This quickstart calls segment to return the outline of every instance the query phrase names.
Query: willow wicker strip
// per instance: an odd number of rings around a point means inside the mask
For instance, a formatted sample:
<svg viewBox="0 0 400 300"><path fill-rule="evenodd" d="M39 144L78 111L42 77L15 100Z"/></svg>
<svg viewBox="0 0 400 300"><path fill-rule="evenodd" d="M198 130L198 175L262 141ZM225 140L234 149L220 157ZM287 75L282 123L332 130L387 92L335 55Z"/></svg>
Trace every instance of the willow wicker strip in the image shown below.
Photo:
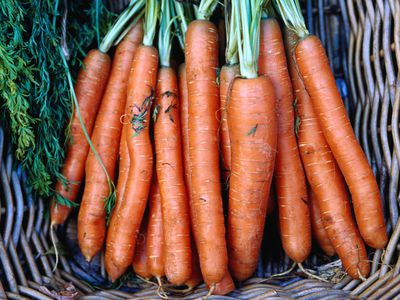
<svg viewBox="0 0 400 300"><path fill-rule="evenodd" d="M310 32L319 36L325 46L349 115L352 121L356 135L362 145L379 183L383 198L388 230L391 236L389 243L384 251L371 252L372 272L365 281L353 280L340 270L340 261L326 259L317 248L304 264L308 271L329 281L324 282L313 279L296 269L284 276L270 277L290 268L291 263L279 248L280 255L269 255L268 240L263 247L259 267L255 277L243 283L238 289L226 296L212 296L208 299L400 299L400 258L399 183L400 139L399 122L400 100L400 0L303 0L302 5L306 22ZM107 281L102 257L96 257L90 265L85 263L76 243L76 221L72 217L67 225L58 229L56 234L50 234L47 201L33 198L26 183L26 176L14 162L13 152L8 139L0 127L0 177L1 181L0 216L0 299L7 299L113 299L160 299L157 287L153 284L143 282L128 274L119 284L112 285ZM193 292L182 295L170 294L168 299L199 299L207 294L206 286L202 285ZM109 1L110 10L121 11L127 0ZM56 265L53 241L61 252Z"/></svg>

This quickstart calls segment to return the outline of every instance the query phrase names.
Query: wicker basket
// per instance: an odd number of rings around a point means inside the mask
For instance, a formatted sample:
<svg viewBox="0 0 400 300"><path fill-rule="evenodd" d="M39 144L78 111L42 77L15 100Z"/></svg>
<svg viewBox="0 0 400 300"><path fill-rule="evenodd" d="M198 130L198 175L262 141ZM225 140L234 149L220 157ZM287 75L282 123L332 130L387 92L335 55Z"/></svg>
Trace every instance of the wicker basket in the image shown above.
<svg viewBox="0 0 400 300"><path fill-rule="evenodd" d="M338 261L328 262L316 252L305 263L307 268L316 271L318 275L330 273L329 283L308 279L303 274L294 271L283 277L271 278L270 274L282 272L291 266L287 258L273 259L261 259L256 278L247 281L237 290L226 296L211 296L209 299L370 299L400 299L400 270L399 241L400 234L399 209L399 186L400 136L399 132L400 84L400 0L302 0L307 25L311 32L319 36L326 48L357 137L363 147L381 188L388 227L391 238L385 251L371 252L372 270L370 277L363 282L344 276L338 278L337 265ZM152 284L133 281L120 287L110 285L106 279L102 256L98 257L89 265L84 262L76 243L76 224L73 217L66 226L59 228L56 235L63 239L63 245L58 244L56 248L68 247L68 255L60 257L57 268L53 270L56 263L51 241L48 217L44 214L46 203L41 199L34 199L29 192L23 172L18 168L14 169L12 150L0 127L1 198L0 263L0 299L103 299L159 299L156 287ZM200 298L208 293L203 284L192 293L178 297L188 299ZM115 1L109 6L115 10L122 10L125 0ZM173 299L179 296L171 295ZM57 236L52 237L57 241Z"/></svg>

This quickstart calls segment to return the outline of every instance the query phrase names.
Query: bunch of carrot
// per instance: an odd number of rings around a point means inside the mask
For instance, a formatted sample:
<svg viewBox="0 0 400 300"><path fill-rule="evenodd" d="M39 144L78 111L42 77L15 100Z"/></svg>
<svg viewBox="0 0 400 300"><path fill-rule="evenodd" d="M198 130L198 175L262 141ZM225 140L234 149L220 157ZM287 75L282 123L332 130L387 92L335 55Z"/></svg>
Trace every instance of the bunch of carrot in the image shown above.
<svg viewBox="0 0 400 300"><path fill-rule="evenodd" d="M72 143L62 172L67 180L67 185L57 185L57 192L71 201L76 202L80 183L85 175L84 190L78 218L78 241L83 254L88 262L105 247L105 267L113 282L132 266L137 275L147 280L155 278L160 286L165 286L164 277L171 285L186 285L190 291L204 279L212 294L225 294L234 289L233 279L239 282L249 279L256 270L267 211L272 206L271 185L275 186L282 244L287 255L299 266L310 255L312 235L327 255L338 255L349 275L355 278L368 277L369 267L366 245L380 250L387 244L387 238L378 186L360 146L356 140L322 46L317 37L308 35L297 1L277 0L274 4L287 26L283 35L278 20L263 10L269 2L265 0L225 1L226 45L226 63L218 74L218 30L210 18L218 4L218 0L203 0L196 6L171 0L134 1L136 19L129 25L116 22L119 27L128 26L116 49L113 61L101 49L90 51L74 87L79 107L72 122ZM171 62L173 26L179 31L179 42L184 51L185 61L176 71ZM71 209L55 203L52 207L52 225L65 222ZM106 201L115 191L117 199L108 224ZM226 219L223 208L222 189L229 188ZM158 47L153 46L159 18ZM145 2L144 21L139 20ZM90 137L90 144L83 134L84 130ZM355 214L353 219L350 194Z"/></svg>

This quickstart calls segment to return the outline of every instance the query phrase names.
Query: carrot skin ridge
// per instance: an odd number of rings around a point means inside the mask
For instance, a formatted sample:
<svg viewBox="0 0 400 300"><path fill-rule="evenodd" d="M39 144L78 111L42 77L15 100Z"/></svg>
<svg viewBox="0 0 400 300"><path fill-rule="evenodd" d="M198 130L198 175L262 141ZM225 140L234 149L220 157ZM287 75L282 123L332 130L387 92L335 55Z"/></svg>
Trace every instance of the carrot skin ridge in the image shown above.
<svg viewBox="0 0 400 300"><path fill-rule="evenodd" d="M311 228L308 204L308 199L305 176L298 149L294 129L294 120L292 87L288 70L282 36L279 24L275 18L269 18L261 21L260 36L259 73L267 75L273 83L277 100L278 134L278 139L277 154L275 168L275 182L278 206L281 237L284 250L291 259L299 263L305 260L311 251Z"/></svg>
<svg viewBox="0 0 400 300"><path fill-rule="evenodd" d="M138 22L118 46L114 57L110 75L94 126L91 139L107 171L108 177L92 150L90 150L86 160L85 177L85 187L79 212L78 219L78 239L81 250L86 259L89 261L102 249L104 241L106 228L106 210L104 201L107 197L110 191L110 186L107 180L113 180L115 175L115 171L122 125L120 119L124 112L125 108L127 83L130 70L130 66L137 48L140 44L143 37L143 31L141 22Z"/></svg>
<svg viewBox="0 0 400 300"><path fill-rule="evenodd" d="M362 237L369 246L378 249L384 248L388 240L379 189L377 183L363 151L356 139L333 75L324 49L319 39L313 35L299 41L295 49L295 56L299 71L311 100L324 136L333 154L350 190L357 223Z"/></svg>
<svg viewBox="0 0 400 300"><path fill-rule="evenodd" d="M132 262L138 231L141 224L149 193L153 170L153 152L149 134L150 114L156 83L158 64L158 54L156 48L142 45L138 47L132 64L132 68L128 84L126 110L125 114L132 123L127 127L126 136L130 160L130 165L128 179L123 198L112 214L111 220L109 225L106 246L106 270L107 268L107 260L111 264L116 266L121 272L109 275L114 281L122 275Z"/></svg>
<svg viewBox="0 0 400 300"><path fill-rule="evenodd" d="M218 65L218 33L214 24L204 20L197 20L190 23L187 29L185 50L186 70L189 100L189 124L188 128L189 138L189 153L191 168L191 183L192 187L190 201L190 205L194 236L199 254L202 273L205 282L211 285L220 282L226 273L228 261L225 234L225 228L221 193L219 163L218 138L218 121L216 117L219 106L219 93L216 76Z"/></svg>
<svg viewBox="0 0 400 300"><path fill-rule="evenodd" d="M80 110L85 126L87 133L91 135L97 113L108 78L111 64L111 60L108 55L97 50L90 50L84 60L85 67L80 69L75 86L75 92ZM67 199L72 202L76 202L76 198L78 194L82 181L84 175L85 163L89 150L89 145L84 135L76 110L72 117L71 127L70 131L71 135L63 167L61 173L66 180L68 184L58 181L54 191L62 197ZM63 224L68 217L73 208L57 203L53 201L51 207L51 221L52 225Z"/></svg>

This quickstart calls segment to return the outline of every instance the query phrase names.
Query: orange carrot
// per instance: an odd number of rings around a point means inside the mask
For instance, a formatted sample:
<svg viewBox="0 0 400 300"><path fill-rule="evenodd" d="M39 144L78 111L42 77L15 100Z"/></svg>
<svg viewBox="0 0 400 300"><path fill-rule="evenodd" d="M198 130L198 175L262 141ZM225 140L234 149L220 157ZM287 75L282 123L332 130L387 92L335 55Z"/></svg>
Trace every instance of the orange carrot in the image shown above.
<svg viewBox="0 0 400 300"><path fill-rule="evenodd" d="M175 72L172 68L166 67L159 68L156 95L156 105L158 109L158 113L154 126L154 135L156 155L156 165L161 195L165 248L165 272L168 279L171 283L179 285L188 280L191 274L190 224L189 205L184 179L180 123L179 115L178 111L179 107L177 80Z"/></svg>
<svg viewBox="0 0 400 300"><path fill-rule="evenodd" d="M293 57L293 49L298 39L293 33L289 32L286 36L287 46L290 58L289 63L293 86L297 100L297 106L300 123L298 134L299 147L303 163L310 186L315 195L311 200L311 217L317 217L313 220L318 221L318 215L314 214L320 211L324 228L329 239L334 248L326 246L325 238L321 237L323 234L316 235L319 242L322 248L325 252L333 254L333 250L339 255L347 272L354 278L359 278L360 276L367 276L369 272L369 264L366 249L353 219L344 180L329 146L322 132L320 123L314 109L310 98L296 67ZM315 224L314 229L316 227L321 229L320 225Z"/></svg>
<svg viewBox="0 0 400 300"><path fill-rule="evenodd" d="M298 67L309 95L324 136L343 174L351 193L357 223L362 237L369 246L379 249L383 248L388 242L379 189L375 178L361 147L358 143L353 131L339 92L323 47L319 39L314 36L307 36L299 41L295 49L295 56Z"/></svg>
<svg viewBox="0 0 400 300"><path fill-rule="evenodd" d="M277 122L275 112L275 98L274 89L270 80L266 76L256 78L236 79L233 84L231 99L228 105L228 122L232 151L232 171L230 181L228 223L228 239L230 267L233 276L240 281L244 280L250 277L256 269L263 235L268 199L274 167L277 142Z"/></svg>
<svg viewBox="0 0 400 300"><path fill-rule="evenodd" d="M280 229L283 247L288 256L294 261L299 263L305 260L311 250L311 230L306 183L303 168L301 162L294 130L293 97L292 90L281 32L278 22L274 18L270 18L261 21L261 36L260 40L259 69L260 74L264 74L268 75L274 86L277 99L278 133L278 137L277 155L275 169L275 181L279 213Z"/></svg>
<svg viewBox="0 0 400 300"><path fill-rule="evenodd" d="M122 200L124 195L126 184L128 180L128 176L130 164L129 152L127 143L126 138L126 132L128 129L125 123L122 127L121 138L120 136L119 155L119 163L118 168L119 166L118 179L116 189L116 201L115 206L117 207Z"/></svg>
<svg viewBox="0 0 400 300"><path fill-rule="evenodd" d="M110 192L110 186L107 180L114 179L115 170L118 153L118 146L120 139L122 126L120 119L125 109L127 81L129 76L130 66L137 48L143 38L142 22L138 22L125 37L123 41L119 44L116 50L110 75L101 105L96 120L91 138L92 142L96 149L105 167L110 178L108 178L93 151L89 151L86 163L85 187L78 218L78 238L80 247L83 254L88 261L101 250L104 242L106 227L105 221L106 213L104 200Z"/></svg>
<svg viewBox="0 0 400 300"><path fill-rule="evenodd" d="M278 123L276 117L276 99L272 82L265 76L258 76L257 69L259 41L259 28L261 16L261 11L243 2L232 2L232 15L238 15L234 20L237 25L240 68L241 78L234 79L227 109L227 115L232 157L229 194L228 225L229 270L234 278L241 282L250 277L256 271L263 235L268 201L274 168L277 144ZM247 23L251 22L251 26Z"/></svg>
<svg viewBox="0 0 400 300"><path fill-rule="evenodd" d="M219 108L219 93L216 79L216 70L218 66L218 33L214 24L205 20L196 20L190 23L187 31L185 48L186 70L189 100L189 127L189 153L191 168L191 174L192 196L190 200L190 205L194 236L199 254L202 273L205 282L212 285L221 281L225 274L228 262L225 235L225 230L220 183L218 137L218 122L216 115Z"/></svg>
<svg viewBox="0 0 400 300"><path fill-rule="evenodd" d="M129 151L130 165L127 183L122 201L114 211L112 215L108 231L106 253L106 260L110 260L115 266L119 268L120 272L116 274L109 274L113 281L121 276L132 262L136 239L140 224L141 223L149 192L152 175L153 165L153 156L148 125L150 121L150 109L152 104L156 81L158 65L158 55L157 51L154 47L141 45L137 50L132 65L133 70L129 79L127 95L127 109L126 113L131 123L126 132L126 137Z"/></svg>
<svg viewBox="0 0 400 300"><path fill-rule="evenodd" d="M87 133L91 135L94 123L103 94L108 79L111 62L110 58L107 54L97 50L90 50L84 60L84 66L80 69L75 86L75 92L80 110ZM67 182L57 182L55 189L56 194L72 202L76 202L76 198L78 194L84 174L85 162L89 149L89 145L86 139L77 115L75 110L71 124L71 130L70 143L68 146L66 157L61 173ZM72 210L72 207L60 204L53 200L51 208L51 225L63 224Z"/></svg>
<svg viewBox="0 0 400 300"><path fill-rule="evenodd" d="M145 215L142 222L136 241L135 253L134 254L132 264L133 269L136 274L147 280L151 279L152 275L149 268L149 255L147 245L148 221L148 217L149 216Z"/></svg>
<svg viewBox="0 0 400 300"><path fill-rule="evenodd" d="M191 169L190 165L189 148L189 134L188 129L189 125L188 121L188 103L189 99L188 98L188 94L186 76L186 66L184 63L180 65L178 73L179 96L180 102L180 115L182 138L182 143L184 163L184 170L187 193L190 199L192 190L191 183L190 169Z"/></svg>
<svg viewBox="0 0 400 300"><path fill-rule="evenodd" d="M333 245L329 238L325 229L323 225L323 221L320 209L319 210L318 203L315 194L310 187L309 192L310 212L312 231L314 237L320 247L328 256L332 256L336 253Z"/></svg>
<svg viewBox="0 0 400 300"><path fill-rule="evenodd" d="M189 154L189 146L188 123L188 94L186 76L186 66L184 63L179 66L178 74L178 78L179 96L180 102L179 111L181 124L182 138L182 143L184 163L184 167L185 179L187 194L190 200L191 194L190 161ZM184 283L188 288L188 290L192 290L203 281L200 266L198 253L193 239L191 243L192 259L192 273L189 279Z"/></svg>
<svg viewBox="0 0 400 300"><path fill-rule="evenodd" d="M239 72L239 64L233 65L226 65L222 67L220 74L220 111L221 115L220 128L220 139L222 159L222 163L224 183L227 183L230 175L231 165L231 144L229 134L227 119L227 114L226 112L228 100L232 86L233 80L238 76Z"/></svg>
<svg viewBox="0 0 400 300"><path fill-rule="evenodd" d="M147 266L150 274L155 277L159 279L165 275L164 266L164 260L165 262L164 253L164 237L163 228L162 211L161 198L157 176L154 175L152 184L150 192L149 203L149 216L147 234L147 254L148 252Z"/></svg>

